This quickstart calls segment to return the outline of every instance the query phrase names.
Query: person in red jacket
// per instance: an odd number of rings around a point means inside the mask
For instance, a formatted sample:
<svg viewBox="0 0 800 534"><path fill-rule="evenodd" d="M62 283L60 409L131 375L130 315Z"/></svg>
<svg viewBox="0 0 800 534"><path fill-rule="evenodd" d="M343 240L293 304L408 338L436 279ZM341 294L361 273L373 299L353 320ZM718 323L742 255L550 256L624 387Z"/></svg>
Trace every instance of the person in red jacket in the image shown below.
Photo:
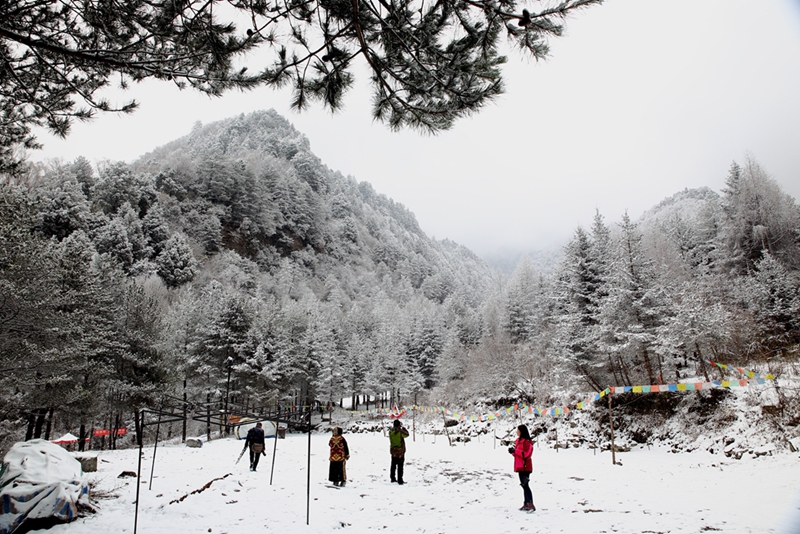
<svg viewBox="0 0 800 534"><path fill-rule="evenodd" d="M527 511L536 511L533 501L532 491L529 486L530 477L533 470L533 464L532 460L533 450L533 445L529 431L526 425L518 425L517 432L517 439L514 447L509 447L509 451L514 457L514 471L519 474L520 484L522 486L524 495L524 503L520 510Z"/></svg>

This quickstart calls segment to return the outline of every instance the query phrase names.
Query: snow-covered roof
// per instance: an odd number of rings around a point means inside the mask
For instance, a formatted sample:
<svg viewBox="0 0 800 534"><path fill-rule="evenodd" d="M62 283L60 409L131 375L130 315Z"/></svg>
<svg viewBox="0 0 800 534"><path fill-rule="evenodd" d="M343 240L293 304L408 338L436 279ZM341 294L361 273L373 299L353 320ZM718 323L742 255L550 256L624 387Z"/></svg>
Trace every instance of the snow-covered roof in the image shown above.
<svg viewBox="0 0 800 534"><path fill-rule="evenodd" d="M52 441L52 443L58 444L69 443L75 443L78 441L78 437L70 433L68 433Z"/></svg>

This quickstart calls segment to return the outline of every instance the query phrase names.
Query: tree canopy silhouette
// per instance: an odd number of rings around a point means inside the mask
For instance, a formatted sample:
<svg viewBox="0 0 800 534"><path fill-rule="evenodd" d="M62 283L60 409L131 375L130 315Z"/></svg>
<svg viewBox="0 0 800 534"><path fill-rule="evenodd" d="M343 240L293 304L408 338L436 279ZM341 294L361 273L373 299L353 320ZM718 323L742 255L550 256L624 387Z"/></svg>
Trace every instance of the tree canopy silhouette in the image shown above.
<svg viewBox="0 0 800 534"><path fill-rule="evenodd" d="M154 77L217 96L230 89L250 89L262 85L293 88L293 107L303 108L315 100L335 111L341 106L343 94L353 85L352 63L360 57L367 63L373 94L373 116L393 129L410 127L432 132L449 128L457 118L470 114L504 90L500 67L507 59L498 51L503 35L524 52L539 60L548 54L547 38L562 35L564 19L572 12L603 0L545 0L535 3L539 10L524 9L517 0L197 0L90 0L11 0L0 3L0 132L3 156L10 157L14 145L38 147L30 127L43 126L60 136L67 135L73 119L86 120L99 111L131 112L137 106L134 100L116 106L101 96L102 89L113 83L125 89L132 82Z"/></svg>

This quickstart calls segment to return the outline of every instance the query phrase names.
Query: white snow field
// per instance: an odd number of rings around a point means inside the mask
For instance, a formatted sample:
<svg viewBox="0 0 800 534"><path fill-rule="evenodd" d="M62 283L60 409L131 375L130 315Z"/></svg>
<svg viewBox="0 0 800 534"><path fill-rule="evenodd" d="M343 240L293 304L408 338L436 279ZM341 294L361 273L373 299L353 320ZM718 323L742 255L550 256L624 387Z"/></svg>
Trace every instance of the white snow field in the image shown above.
<svg viewBox="0 0 800 534"><path fill-rule="evenodd" d="M273 485L269 485L273 440L267 440L267 457L262 457L258 472L249 472L247 454L238 465L233 465L243 443L232 439L217 439L196 450L180 445L159 445L152 490L147 490L153 449L146 448L142 466L141 502L138 529L139 533L249 533L262 531L285 533L351 532L456 533L460 534L529 532L552 533L800 533L800 524L791 514L797 514L800 462L797 452L736 460L704 452L673 454L664 449L642 447L616 456L623 465L612 466L609 451L595 454L592 450L535 448L535 471L531 482L537 512L521 512L522 495L507 449L488 437L450 447L444 435L409 438L404 487L389 482L388 439L379 433L345 434L351 450L346 488L334 488L327 480L329 434L312 435L310 525L306 526L307 434L290 434L278 441ZM99 472L86 475L94 482L94 491L116 495L99 500L100 512L53 528L48 532L75 534L133 532L135 479L117 477L123 470L136 471L137 450L99 452ZM205 490L189 495L220 476ZM170 503L188 494L181 502Z"/></svg>

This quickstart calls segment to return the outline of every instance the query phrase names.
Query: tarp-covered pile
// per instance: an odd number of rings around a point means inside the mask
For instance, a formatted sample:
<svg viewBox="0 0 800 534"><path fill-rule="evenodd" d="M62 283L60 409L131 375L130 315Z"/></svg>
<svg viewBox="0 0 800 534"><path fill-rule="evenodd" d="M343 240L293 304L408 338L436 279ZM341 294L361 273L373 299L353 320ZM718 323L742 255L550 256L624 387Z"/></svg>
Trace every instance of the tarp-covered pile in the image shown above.
<svg viewBox="0 0 800 534"><path fill-rule="evenodd" d="M250 429L254 428L259 421L247 419L244 419L240 424L235 427L235 432L238 439L245 439ZM275 424L271 421L261 421L265 433L265 437L275 437L276 433L276 429Z"/></svg>
<svg viewBox="0 0 800 534"><path fill-rule="evenodd" d="M38 439L15 444L5 456L0 474L0 534L11 534L26 520L35 519L54 518L66 521L76 518L79 500L88 500L88 487L82 479L82 472L80 463L62 448L46 440Z"/></svg>

